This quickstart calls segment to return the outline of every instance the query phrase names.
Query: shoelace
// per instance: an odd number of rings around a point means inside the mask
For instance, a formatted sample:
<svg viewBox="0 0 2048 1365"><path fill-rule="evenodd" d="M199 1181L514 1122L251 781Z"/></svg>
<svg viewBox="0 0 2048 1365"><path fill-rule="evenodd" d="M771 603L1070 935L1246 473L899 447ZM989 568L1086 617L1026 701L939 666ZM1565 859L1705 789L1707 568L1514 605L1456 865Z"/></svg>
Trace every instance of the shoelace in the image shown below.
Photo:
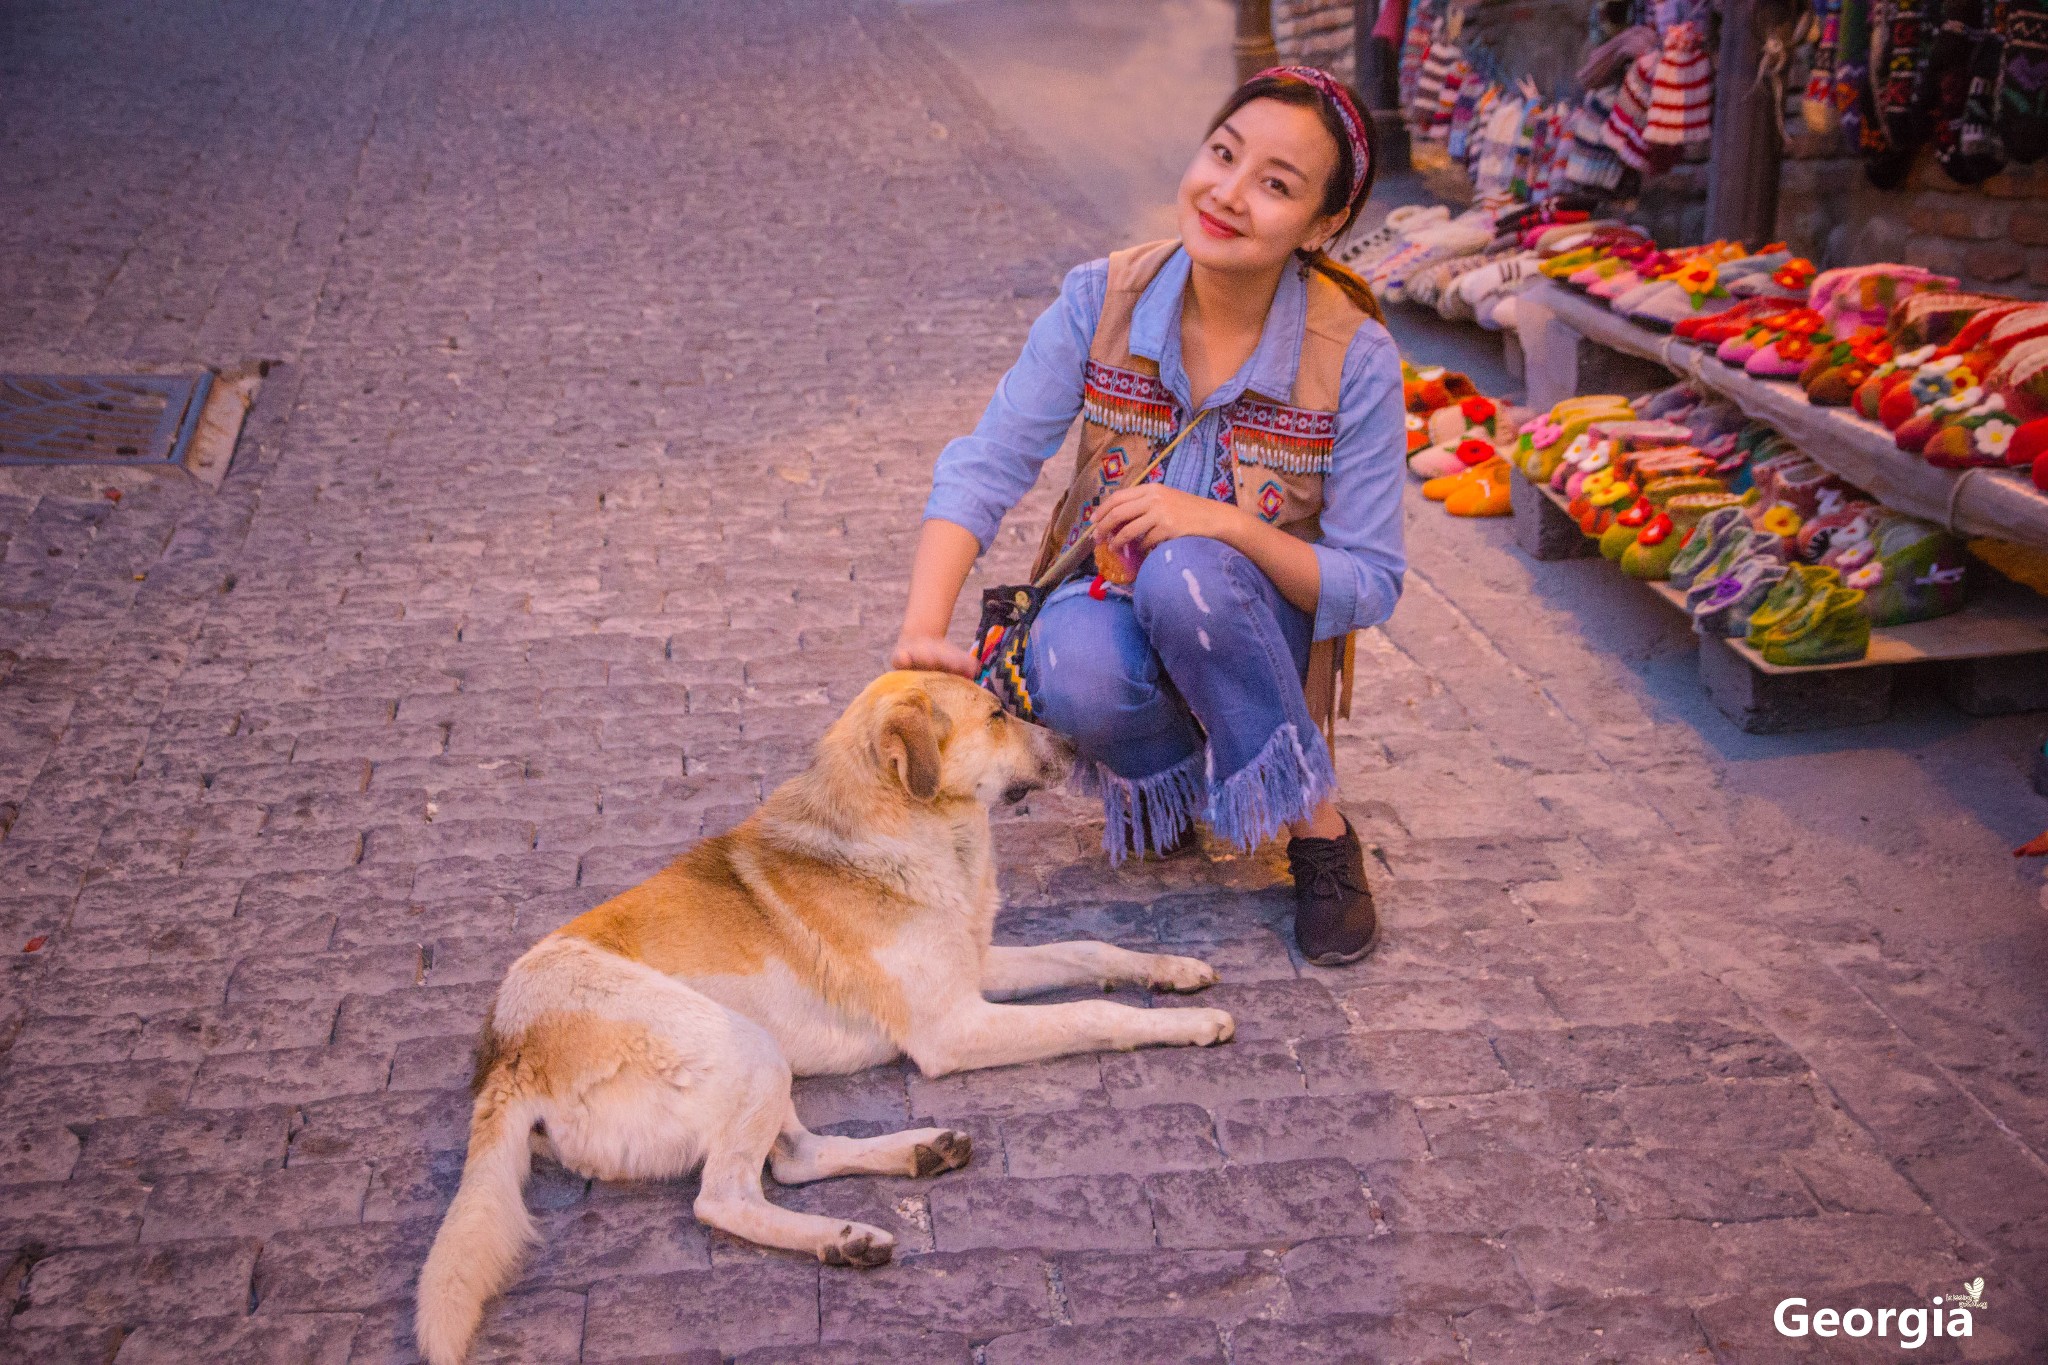
<svg viewBox="0 0 2048 1365"><path fill-rule="evenodd" d="M1290 864L1298 887L1306 883L1308 890L1317 897L1329 897L1340 891L1356 894L1365 890L1352 873L1347 849L1343 840L1330 840L1327 847L1301 847L1306 841L1297 840L1289 844Z"/></svg>

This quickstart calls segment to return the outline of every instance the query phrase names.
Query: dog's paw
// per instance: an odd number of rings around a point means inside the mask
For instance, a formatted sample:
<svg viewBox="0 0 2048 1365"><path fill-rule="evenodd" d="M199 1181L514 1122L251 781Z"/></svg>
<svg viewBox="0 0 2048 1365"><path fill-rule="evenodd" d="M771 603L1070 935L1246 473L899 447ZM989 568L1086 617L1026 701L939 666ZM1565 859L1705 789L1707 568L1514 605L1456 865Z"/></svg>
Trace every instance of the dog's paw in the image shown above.
<svg viewBox="0 0 2048 1365"><path fill-rule="evenodd" d="M1202 990L1217 983L1219 976L1216 970L1207 963L1193 958L1169 955L1154 955L1149 958L1149 986L1154 990L1184 993Z"/></svg>
<svg viewBox="0 0 2048 1365"><path fill-rule="evenodd" d="M835 1239L820 1248L819 1259L827 1265L867 1269L885 1265L892 1259L895 1240L888 1232L868 1225L850 1223L843 1226Z"/></svg>
<svg viewBox="0 0 2048 1365"><path fill-rule="evenodd" d="M1190 1045L1205 1046L1228 1041L1234 1036L1235 1026L1233 1017L1224 1010L1205 1009L1179 1009L1167 1011L1185 1030L1183 1041Z"/></svg>
<svg viewBox="0 0 2048 1365"><path fill-rule="evenodd" d="M955 1130L945 1130L929 1142L918 1144L915 1149L916 1175L920 1177L931 1177L945 1171L962 1168L968 1164L972 1155L972 1140L969 1134Z"/></svg>

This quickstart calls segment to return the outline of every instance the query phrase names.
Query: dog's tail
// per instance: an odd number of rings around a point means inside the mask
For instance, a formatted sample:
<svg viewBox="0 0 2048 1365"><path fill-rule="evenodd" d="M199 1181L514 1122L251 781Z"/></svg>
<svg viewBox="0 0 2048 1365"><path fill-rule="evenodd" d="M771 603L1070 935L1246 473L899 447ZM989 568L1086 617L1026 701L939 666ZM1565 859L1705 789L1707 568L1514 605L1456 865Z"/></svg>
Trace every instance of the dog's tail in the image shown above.
<svg viewBox="0 0 2048 1365"><path fill-rule="evenodd" d="M481 1318L484 1304L507 1283L536 1234L522 1193L530 1171L530 1134L541 1107L539 1100L520 1093L502 1067L483 1081L473 1114L469 1146L461 1183L424 1264L417 1291L415 1328L419 1349L430 1365L461 1365Z"/></svg>

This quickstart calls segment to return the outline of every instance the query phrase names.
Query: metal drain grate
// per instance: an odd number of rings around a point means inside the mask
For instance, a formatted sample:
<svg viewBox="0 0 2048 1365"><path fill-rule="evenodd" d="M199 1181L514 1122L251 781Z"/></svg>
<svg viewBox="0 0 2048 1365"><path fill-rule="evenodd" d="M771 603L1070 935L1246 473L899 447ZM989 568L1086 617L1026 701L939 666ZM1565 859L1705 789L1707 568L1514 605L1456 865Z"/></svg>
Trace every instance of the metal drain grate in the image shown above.
<svg viewBox="0 0 2048 1365"><path fill-rule="evenodd" d="M212 375L204 370L196 375L0 375L0 465L30 466L63 464L138 465L180 461L211 389Z"/></svg>

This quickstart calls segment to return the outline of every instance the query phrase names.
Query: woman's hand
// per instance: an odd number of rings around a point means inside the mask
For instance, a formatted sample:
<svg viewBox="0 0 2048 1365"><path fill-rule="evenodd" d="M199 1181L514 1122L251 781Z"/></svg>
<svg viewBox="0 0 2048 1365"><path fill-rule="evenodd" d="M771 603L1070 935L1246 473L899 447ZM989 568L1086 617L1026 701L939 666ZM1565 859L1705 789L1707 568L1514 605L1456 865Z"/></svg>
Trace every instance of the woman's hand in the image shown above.
<svg viewBox="0 0 2048 1365"><path fill-rule="evenodd" d="M1236 520L1244 515L1236 506L1151 483L1110 492L1098 510L1095 521L1097 540L1119 548L1134 544L1148 551L1167 540L1184 536L1204 536L1228 542Z"/></svg>
<svg viewBox="0 0 2048 1365"><path fill-rule="evenodd" d="M900 636L889 658L891 669L926 670L954 673L972 680L978 671L977 661L970 652L951 643L942 636L917 635L906 632Z"/></svg>

